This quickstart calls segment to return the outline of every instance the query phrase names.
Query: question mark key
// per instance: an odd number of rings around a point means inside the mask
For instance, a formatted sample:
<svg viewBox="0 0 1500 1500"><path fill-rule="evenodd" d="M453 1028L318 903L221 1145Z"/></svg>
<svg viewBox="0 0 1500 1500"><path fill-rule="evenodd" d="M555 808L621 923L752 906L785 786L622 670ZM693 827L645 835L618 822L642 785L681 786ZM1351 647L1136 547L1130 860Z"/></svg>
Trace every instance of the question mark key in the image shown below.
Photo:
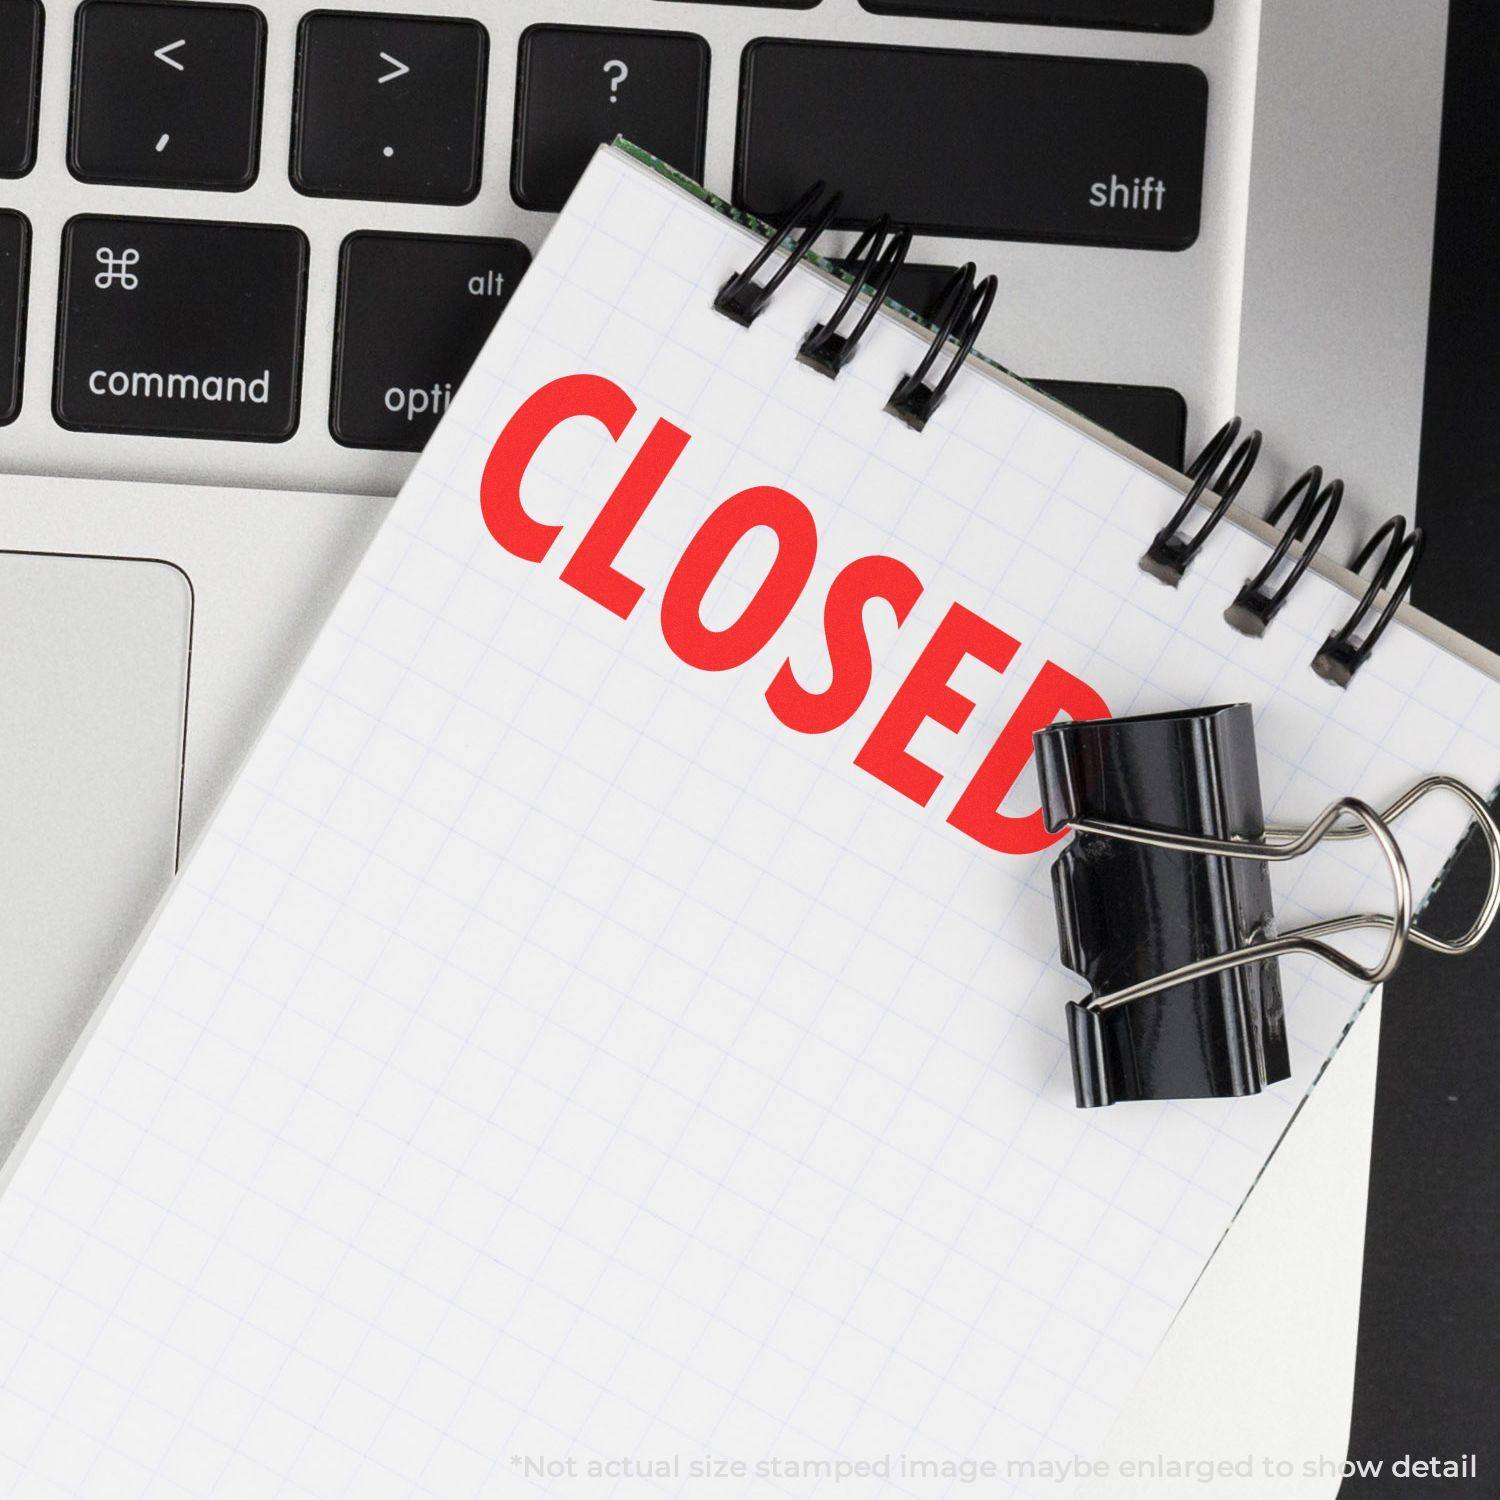
<svg viewBox="0 0 1500 1500"><path fill-rule="evenodd" d="M541 24L523 34L519 59L517 119L512 162L512 193L522 207L545 211L559 211L597 147L621 136L693 178L702 179L710 48L702 37L680 32L628 30Z"/></svg>

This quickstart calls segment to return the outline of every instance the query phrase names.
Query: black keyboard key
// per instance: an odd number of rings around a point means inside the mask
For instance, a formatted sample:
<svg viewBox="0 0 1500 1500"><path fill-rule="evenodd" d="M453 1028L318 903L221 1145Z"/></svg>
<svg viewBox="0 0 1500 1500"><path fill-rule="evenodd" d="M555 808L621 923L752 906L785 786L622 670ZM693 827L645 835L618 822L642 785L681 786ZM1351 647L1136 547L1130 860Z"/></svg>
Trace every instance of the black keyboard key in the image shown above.
<svg viewBox="0 0 1500 1500"><path fill-rule="evenodd" d="M710 49L701 37L684 33L541 25L524 32L519 52L516 124L512 169L512 194L527 209L560 210L597 146L619 134L691 177L702 178Z"/></svg>
<svg viewBox="0 0 1500 1500"><path fill-rule="evenodd" d="M476 21L320 11L305 16L300 26L290 176L297 190L312 195L455 204L471 201L480 187L488 40L486 29Z"/></svg>
<svg viewBox="0 0 1500 1500"><path fill-rule="evenodd" d="M0 177L20 177L30 170L35 159L37 102L39 93L43 27L43 10L39 0L0 0Z"/></svg>
<svg viewBox="0 0 1500 1500"><path fill-rule="evenodd" d="M351 446L420 451L530 262L529 250L516 240L361 232L347 237L342 248L330 428L337 441Z"/></svg>
<svg viewBox="0 0 1500 1500"><path fill-rule="evenodd" d="M939 309L939 304L956 269L950 266L921 263L907 263L897 272L888 295L904 306L926 318L932 318Z"/></svg>
<svg viewBox="0 0 1500 1500"><path fill-rule="evenodd" d="M864 8L874 13L1044 24L1182 33L1195 33L1207 28L1213 16L1214 0L861 0Z"/></svg>
<svg viewBox="0 0 1500 1500"><path fill-rule="evenodd" d="M0 209L0 426L14 420L20 409L22 382L30 231L28 221L19 213Z"/></svg>
<svg viewBox="0 0 1500 1500"><path fill-rule="evenodd" d="M931 318L954 271L952 266L907 262L897 272L887 293L888 297L923 318ZM841 269L857 276L859 270L858 262L840 260L835 262Z"/></svg>
<svg viewBox="0 0 1500 1500"><path fill-rule="evenodd" d="M1072 381L1032 380L1034 386L1178 472L1183 468L1187 406L1181 394L1172 388Z"/></svg>
<svg viewBox="0 0 1500 1500"><path fill-rule="evenodd" d="M1179 471L1183 465L1187 405L1179 392L1167 387L1072 381L1030 380L1031 384L1138 448ZM895 275L888 296L925 319L933 320L955 268L939 264L907 263ZM853 262L839 261L841 269L856 271Z"/></svg>
<svg viewBox="0 0 1500 1500"><path fill-rule="evenodd" d="M1207 101L1206 77L1190 65L762 39L744 50L735 179L735 201L760 217L773 217L819 177L844 189L844 225L886 213L922 232L1161 249L1186 248L1198 235Z"/></svg>
<svg viewBox="0 0 1500 1500"><path fill-rule="evenodd" d="M77 11L69 165L75 177L91 182L228 190L246 189L257 177L266 23L259 10L240 5L132 3L128 0L90 0Z"/></svg>
<svg viewBox="0 0 1500 1500"><path fill-rule="evenodd" d="M282 441L297 428L308 245L300 229L282 226L85 215L64 226L54 407L61 425L84 430Z"/></svg>

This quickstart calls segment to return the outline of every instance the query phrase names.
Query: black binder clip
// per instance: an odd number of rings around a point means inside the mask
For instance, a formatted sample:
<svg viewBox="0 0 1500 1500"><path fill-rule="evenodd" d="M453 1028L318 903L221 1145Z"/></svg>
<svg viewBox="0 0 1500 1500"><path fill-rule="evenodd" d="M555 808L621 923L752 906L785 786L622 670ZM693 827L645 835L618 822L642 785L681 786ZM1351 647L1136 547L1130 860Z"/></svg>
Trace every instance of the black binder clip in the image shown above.
<svg viewBox="0 0 1500 1500"><path fill-rule="evenodd" d="M1290 1075L1278 960L1289 953L1308 953L1371 985L1393 972L1408 941L1444 953L1465 953L1479 942L1500 908L1500 831L1480 795L1452 777L1429 776L1380 813L1356 797L1341 797L1303 830L1264 823L1251 708L1238 704L1200 710L1054 724L1034 736L1044 821L1049 831L1075 830L1052 869L1063 963L1090 983L1091 995L1066 1007L1077 1104L1086 1108L1120 1101L1252 1095ZM1448 790L1465 800L1488 845L1492 870L1488 895L1474 926L1456 941L1440 939L1414 926L1411 874L1388 824L1433 790ZM1390 869L1396 897L1392 914L1355 914L1276 933L1267 865L1306 854L1319 840L1374 837ZM1356 928L1383 929L1388 937L1379 960L1365 966L1323 940Z"/></svg>

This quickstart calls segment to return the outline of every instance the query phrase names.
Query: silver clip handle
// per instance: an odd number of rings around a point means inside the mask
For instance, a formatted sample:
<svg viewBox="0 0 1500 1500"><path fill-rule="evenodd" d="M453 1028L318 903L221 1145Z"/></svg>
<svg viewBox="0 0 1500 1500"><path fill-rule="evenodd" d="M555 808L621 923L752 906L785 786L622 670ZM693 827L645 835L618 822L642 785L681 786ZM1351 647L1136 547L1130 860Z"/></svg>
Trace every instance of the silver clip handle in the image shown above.
<svg viewBox="0 0 1500 1500"><path fill-rule="evenodd" d="M1331 804L1305 829L1270 824L1267 835L1287 838L1285 842L1182 834L1125 824L1079 819L1069 827L1104 837L1173 851L1276 862L1298 858L1325 838L1343 840L1374 836L1390 870L1395 894L1394 913L1355 914L1308 924L1285 933L1188 964L1088 1001L1089 1009L1103 1012L1190 981L1284 955L1306 953L1369 985L1382 982L1397 968L1408 940L1436 952L1459 954L1472 950L1484 937L1500 908L1500 829L1485 802L1472 788L1452 777L1436 775L1421 780L1380 813L1358 798L1344 797ZM1459 939L1445 940L1414 926L1411 872L1388 824L1430 793L1440 790L1450 791L1466 803L1487 845L1491 875L1487 895L1473 924ZM1379 961L1365 966L1321 939L1340 932L1369 928L1387 930L1390 935Z"/></svg>

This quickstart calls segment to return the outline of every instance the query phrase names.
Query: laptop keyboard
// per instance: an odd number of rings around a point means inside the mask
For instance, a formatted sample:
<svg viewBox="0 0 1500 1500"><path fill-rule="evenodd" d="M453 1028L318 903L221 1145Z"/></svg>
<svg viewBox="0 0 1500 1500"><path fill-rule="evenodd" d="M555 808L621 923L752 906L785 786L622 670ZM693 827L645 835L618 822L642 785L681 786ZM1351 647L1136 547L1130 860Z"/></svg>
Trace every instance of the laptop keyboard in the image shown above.
<svg viewBox="0 0 1500 1500"><path fill-rule="evenodd" d="M1036 241L1150 254L1192 247L1199 234L1209 86L1198 67L1179 61L1062 55L1002 50L972 29L973 49L757 35L726 57L695 31L551 23L500 34L499 18L104 0L44 11L35 0L0 0L0 174L21 178L36 170L39 109L66 108L66 169L79 183L186 191L199 214L214 193L213 215L77 213L63 225L55 287L28 283L28 219L0 210L0 424L39 398L23 384L25 334L55 324L50 420L71 431L282 444L322 406L327 438L347 449L418 451L524 271L539 239L598 143L619 133L701 177L710 136L710 74L737 76L732 185L737 203L772 216L816 176L843 186L849 223L888 210L950 251L938 261L916 249L897 295L924 312L947 277L954 239ZM1195 33L1212 21L1210 0L861 0L867 12ZM1168 384L1078 380L1056 369L1043 372L1059 397L1177 466L1183 458L1184 401ZM339 242L333 304L309 299L309 238L302 225L237 210L251 187L278 173L300 196L371 204L366 228L356 207ZM396 232L374 204L461 205L503 197L532 214L528 236ZM268 54L279 27L296 32L287 154L265 150ZM72 49L68 99L39 98L42 47ZM747 0L657 1L630 13L682 18ZM509 160L485 160L487 116L514 113ZM820 0L755 5L761 32ZM305 346L315 351L319 387L303 395ZM1004 335L985 341L1004 357Z"/></svg>

